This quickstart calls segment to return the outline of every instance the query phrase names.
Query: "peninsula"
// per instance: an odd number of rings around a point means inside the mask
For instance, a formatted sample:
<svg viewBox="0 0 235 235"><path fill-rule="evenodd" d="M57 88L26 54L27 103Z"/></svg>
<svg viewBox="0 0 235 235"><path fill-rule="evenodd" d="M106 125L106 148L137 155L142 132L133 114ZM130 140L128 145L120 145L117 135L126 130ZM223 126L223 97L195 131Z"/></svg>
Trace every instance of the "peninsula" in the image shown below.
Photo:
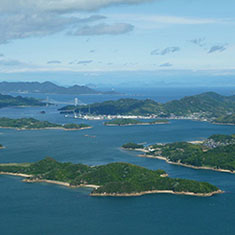
<svg viewBox="0 0 235 235"><path fill-rule="evenodd" d="M82 105L74 106L72 105L66 106L60 109L61 113L76 113L82 115L90 115L98 117L105 119L112 118L131 116L138 119L145 118L153 119L157 118L170 119L186 119L212 122L216 119L222 116L231 114L235 114L235 96L223 96L213 92L209 92L187 97L185 97L179 100L175 100L162 104L150 99L143 100L133 99L123 99L106 101L101 103L95 103L87 105Z"/></svg>
<svg viewBox="0 0 235 235"><path fill-rule="evenodd" d="M154 158L164 160L168 163L173 164L189 167L196 169L202 169L213 170L222 172L235 173L235 135L213 135L207 139L203 141L187 142L180 142L164 144L158 144L147 146L140 145L133 143L129 143L122 146L122 148L129 150L133 150L145 152L145 153L142 157Z"/></svg>
<svg viewBox="0 0 235 235"><path fill-rule="evenodd" d="M90 195L93 196L138 196L146 194L159 193L163 193L180 194L196 196L211 196L215 194L222 193L222 191L215 186L208 183L176 178L169 178L163 170L151 170L138 166L127 163L113 163L105 165L91 167L83 164L60 163L50 157L35 163L13 164L0 164L0 174L18 175L26 178L24 182L42 182L53 183L71 187L87 187L94 188Z"/></svg>
<svg viewBox="0 0 235 235"><path fill-rule="evenodd" d="M142 125L153 125L168 124L169 122L168 120L158 119L151 121L142 121L134 119L123 118L121 119L115 119L110 121L104 122L104 125L107 126L125 126Z"/></svg>
<svg viewBox="0 0 235 235"><path fill-rule="evenodd" d="M9 107L20 107L40 106L44 106L47 104L33 98L28 98L20 96L15 97L8 95L4 95L0 94L0 108Z"/></svg>
<svg viewBox="0 0 235 235"><path fill-rule="evenodd" d="M40 121L36 119L32 118L27 118L13 119L2 117L4 118L0 118L0 128L10 128L20 130L31 130L50 129L55 129L72 130L76 130L87 129L91 128L91 126L84 124L66 124L60 125L62 124L57 124L46 121Z"/></svg>

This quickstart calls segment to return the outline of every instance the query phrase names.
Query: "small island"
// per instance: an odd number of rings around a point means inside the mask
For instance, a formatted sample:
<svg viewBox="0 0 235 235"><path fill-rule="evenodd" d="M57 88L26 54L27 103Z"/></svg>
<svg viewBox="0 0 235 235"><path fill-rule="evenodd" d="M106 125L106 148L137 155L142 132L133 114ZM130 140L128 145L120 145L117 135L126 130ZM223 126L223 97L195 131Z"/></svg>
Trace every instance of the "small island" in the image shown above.
<svg viewBox="0 0 235 235"><path fill-rule="evenodd" d="M1 143L0 145L0 149L3 149L4 147Z"/></svg>
<svg viewBox="0 0 235 235"><path fill-rule="evenodd" d="M77 130L88 129L92 127L86 124L66 124L60 125L62 124L57 124L46 121L40 121L36 119L32 118L26 118L14 119L6 118L2 117L4 118L0 118L0 128L23 130L34 130L49 129L53 129L72 130Z"/></svg>
<svg viewBox="0 0 235 235"><path fill-rule="evenodd" d="M167 124L170 122L167 120L162 119L158 119L151 121L142 121L134 119L125 118L121 118L119 119L115 119L110 121L104 122L104 125L107 126L125 126L142 125L154 125L163 124Z"/></svg>
<svg viewBox="0 0 235 235"><path fill-rule="evenodd" d="M211 195L222 193L220 189L208 183L191 180L175 178L170 178L164 170L151 170L138 166L127 163L112 163L105 165L91 167L91 166L81 164L63 163L58 162L52 158L48 157L35 163L11 164L0 164L0 174L12 175L25 177L25 182L41 182L52 183L70 187L88 187L93 189L90 195L93 196L140 196L145 194L162 193L179 194L195 196L213 196Z"/></svg>
<svg viewBox="0 0 235 235"><path fill-rule="evenodd" d="M134 143L129 143L122 146L123 149L141 151L146 153L139 156L164 160L168 163L179 165L196 169L202 169L213 170L222 172L235 173L235 135L213 135L207 139L203 141L184 142L180 142L164 144L160 143L155 145L145 146L138 145Z"/></svg>

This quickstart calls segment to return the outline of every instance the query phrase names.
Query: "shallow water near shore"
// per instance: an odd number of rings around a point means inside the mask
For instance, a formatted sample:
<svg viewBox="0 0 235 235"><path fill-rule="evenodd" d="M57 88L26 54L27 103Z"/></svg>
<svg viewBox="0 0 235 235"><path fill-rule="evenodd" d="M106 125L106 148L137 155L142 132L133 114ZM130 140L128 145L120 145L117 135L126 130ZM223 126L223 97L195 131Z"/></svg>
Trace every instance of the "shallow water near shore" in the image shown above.
<svg viewBox="0 0 235 235"><path fill-rule="evenodd" d="M122 197L89 197L90 189L72 189L57 185L42 183L24 183L20 177L10 176L0 176L0 233L5 235L32 234L38 235L45 234L108 234L152 234L175 235L181 234L200 235L228 235L235 234L234 218L235 214L235 175L205 170L197 170L169 164L161 160L136 157L140 153L121 150L120 146L125 143L131 141L139 143L149 143L200 140L217 133L230 134L235 133L235 126L228 126L214 125L209 123L184 120L171 121L170 125L137 126L117 127L105 127L102 121L84 121L66 118L57 112L57 107L53 106L46 108L22 108L0 109L0 116L16 117L32 117L57 123L84 122L92 125L93 129L77 131L49 130L18 131L14 130L0 129L0 141L6 148L0 150L0 163L15 162L32 162L40 160L49 155L59 161L98 165L113 162L128 162L146 167L150 169L164 169L172 177L178 177L210 182L226 192L209 198L178 195L157 194L126 198ZM40 110L46 110L46 115L40 114Z"/></svg>

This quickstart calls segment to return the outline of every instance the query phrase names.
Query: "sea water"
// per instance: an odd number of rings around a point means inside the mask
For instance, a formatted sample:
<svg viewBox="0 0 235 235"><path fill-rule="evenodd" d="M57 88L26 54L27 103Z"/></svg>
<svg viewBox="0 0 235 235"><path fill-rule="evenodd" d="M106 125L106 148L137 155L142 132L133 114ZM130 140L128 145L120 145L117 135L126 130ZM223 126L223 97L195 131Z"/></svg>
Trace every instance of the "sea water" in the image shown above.
<svg viewBox="0 0 235 235"><path fill-rule="evenodd" d="M97 165L106 164L112 162L128 162L146 167L150 169L164 169L170 176L210 182L226 192L209 198L178 195L157 194L126 198L94 197L89 197L90 189L72 189L60 186L43 183L23 183L21 178L10 176L0 176L0 235L21 235L33 234L37 235L62 234L85 234L148 234L177 235L185 234L192 235L197 234L230 235L235 234L235 175L205 170L197 170L169 164L162 160L142 158L138 157L138 153L121 150L120 146L127 142L146 143L150 144L160 142L164 143L178 141L202 140L213 134L230 134L235 133L235 126L224 126L186 120L178 120L166 125L116 127L108 127L103 125L103 121L89 121L67 118L57 112L59 105L46 108L6 108L0 110L0 116L15 117L32 117L42 120L60 123L67 123L71 122L78 123L84 122L92 125L93 129L77 131L52 130L22 131L0 129L0 143L7 147L0 151L0 162L4 163L11 162L32 162L40 160L49 155L59 161ZM65 101L69 101L71 96L64 97L54 95L54 99ZM85 101L92 100L91 96L83 96ZM103 96L98 96L100 100L108 99ZM46 114L40 114L41 110L46 110ZM97 100L97 95L93 100Z"/></svg>

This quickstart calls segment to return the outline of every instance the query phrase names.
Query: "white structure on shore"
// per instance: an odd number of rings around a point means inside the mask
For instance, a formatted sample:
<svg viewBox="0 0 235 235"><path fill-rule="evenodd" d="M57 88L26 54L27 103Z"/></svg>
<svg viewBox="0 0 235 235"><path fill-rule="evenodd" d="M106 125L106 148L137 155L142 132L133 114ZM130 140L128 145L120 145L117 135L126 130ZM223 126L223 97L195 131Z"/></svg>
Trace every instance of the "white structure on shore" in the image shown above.
<svg viewBox="0 0 235 235"><path fill-rule="evenodd" d="M79 102L78 98L75 98L74 103L75 106L78 106Z"/></svg>

